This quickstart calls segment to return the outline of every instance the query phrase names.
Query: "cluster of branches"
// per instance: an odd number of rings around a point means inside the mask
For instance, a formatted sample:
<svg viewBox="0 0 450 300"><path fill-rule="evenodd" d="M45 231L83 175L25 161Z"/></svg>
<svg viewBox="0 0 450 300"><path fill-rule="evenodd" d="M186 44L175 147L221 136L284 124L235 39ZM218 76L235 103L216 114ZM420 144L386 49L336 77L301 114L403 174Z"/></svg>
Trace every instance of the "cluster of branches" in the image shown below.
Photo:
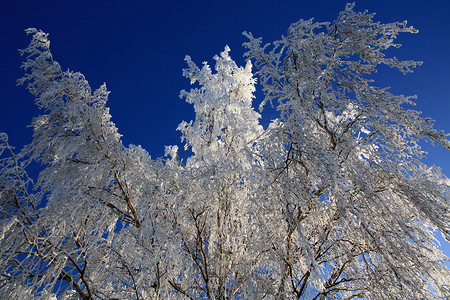
<svg viewBox="0 0 450 300"><path fill-rule="evenodd" d="M79 299L157 299L162 298L215 299L350 299L354 298L415 299L450 298L450 271L444 264L446 257L437 249L436 230L450 241L449 212L449 180L436 168L429 168L419 160L425 156L418 144L419 140L431 141L450 149L446 134L433 129L431 120L420 117L418 112L404 109L404 105L413 103L410 97L393 95L387 89L374 86L369 77L381 63L407 73L421 63L385 57L385 49L400 46L393 42L400 32L417 32L405 23L380 24L373 21L373 14L353 11L353 5L349 5L332 24L301 20L292 25L282 39L266 45L247 32L247 66L240 67L230 58L228 46L215 60L214 71L207 63L200 68L188 57L184 74L196 87L180 93L195 108L195 121L181 123L179 127L186 148L194 153L185 162L179 159L177 146L166 147L166 157L154 160L139 146L124 146L106 106L108 92L104 84L93 92L82 74L62 70L51 54L47 34L35 29L26 30L33 37L30 46L21 52L28 57L23 67L27 73L18 83L25 84L44 114L33 120L34 133L32 142L16 154L5 133L0 133L0 297L13 299L44 298ZM252 107L256 80L252 71L252 61L266 94L260 108L270 102L280 114L265 130L259 123L260 115ZM35 183L29 178L25 169L33 161L44 167Z"/></svg>

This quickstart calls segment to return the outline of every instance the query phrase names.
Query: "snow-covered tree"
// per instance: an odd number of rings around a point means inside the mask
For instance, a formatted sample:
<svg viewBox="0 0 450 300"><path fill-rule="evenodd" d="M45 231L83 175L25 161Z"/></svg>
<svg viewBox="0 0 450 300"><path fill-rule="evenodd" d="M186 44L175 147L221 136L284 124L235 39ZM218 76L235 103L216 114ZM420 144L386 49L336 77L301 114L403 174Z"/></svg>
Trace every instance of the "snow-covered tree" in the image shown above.
<svg viewBox="0 0 450 300"><path fill-rule="evenodd" d="M174 214L174 226L179 229L182 239L182 255L180 264L184 266L179 278L175 278L171 284L182 293L195 298L205 296L209 298L225 299L231 295L253 296L244 287L255 265L259 260L259 250L264 241L257 230L252 230L258 220L254 209L257 191L253 189L256 178L254 174L260 166L254 152L254 143L263 132L263 128L258 124L259 114L253 110L252 104L255 81L251 72L251 64L249 60L245 68L239 68L229 55L227 46L220 56L216 56L215 74L205 62L201 70L187 57L188 69L184 70L184 75L190 79L192 84L198 82L201 88L193 88L190 92L182 91L181 96L194 106L196 118L194 122L182 122L179 127L188 148L192 149L193 155L186 161L186 166L176 165L178 176L174 196L176 207Z"/></svg>
<svg viewBox="0 0 450 300"><path fill-rule="evenodd" d="M441 264L442 255L435 247L432 229L439 229L449 240L449 192L448 179L419 161L424 155L417 142L422 139L438 143L450 149L444 133L434 130L429 119L420 118L418 112L404 109L403 104L412 104L411 97L393 95L385 88L375 87L369 77L381 63L406 73L419 64L414 61L399 61L395 58L387 58L383 52L390 47L400 47L393 41L400 32L416 32L404 23L379 24L372 21L373 15L353 12L353 5L348 5L334 23L317 23L302 20L290 26L287 36L269 45L261 46L261 40L245 32L249 40L245 45L248 49L247 55L256 62L266 97L262 103L271 102L280 113L279 120L270 129L276 138L271 138L266 146L267 156L273 155L273 148L278 149L278 159L273 159L271 184L266 187L274 191L269 194L277 199L286 225L278 262L273 262L275 269L280 269L279 295L311 295L331 297L398 298L428 298L431 285L435 290L448 291L448 269Z"/></svg>
<svg viewBox="0 0 450 300"><path fill-rule="evenodd" d="M241 68L230 58L228 46L215 60L214 69L206 63L200 68L188 57L184 74L195 87L180 94L195 109L195 119L178 125L184 145L193 154L184 161L178 156L178 146L167 146L165 158L152 159L140 146L124 146L106 106L108 92L104 84L93 92L82 74L62 70L51 54L47 34L35 29L26 30L33 37L29 47L21 52L28 57L23 66L27 74L18 83L25 84L44 114L33 119L34 134L32 142L16 154L5 133L0 133L0 269L0 294L1 298L126 299L160 299L175 298L204 299L349 299L356 298L411 299L450 298L450 272L443 262L447 259L437 247L437 231L450 240L449 181L436 167L428 167L420 161L425 155L418 142L424 140L450 148L446 135L433 129L432 121L405 107L413 103L413 98L391 94L387 88L376 86L370 75L383 63L406 74L421 63L386 57L386 49L400 46L393 42L399 33L416 31L404 23L381 24L373 21L373 14L355 12L352 5L348 5L332 24L301 20L292 25L283 39L263 46L261 40L246 32L247 64ZM280 113L265 130L259 123L261 115L253 109L256 78L260 79L265 96L259 109L269 103ZM27 175L26 166L36 162L43 166L36 183ZM252 62L257 70L252 74Z"/></svg>

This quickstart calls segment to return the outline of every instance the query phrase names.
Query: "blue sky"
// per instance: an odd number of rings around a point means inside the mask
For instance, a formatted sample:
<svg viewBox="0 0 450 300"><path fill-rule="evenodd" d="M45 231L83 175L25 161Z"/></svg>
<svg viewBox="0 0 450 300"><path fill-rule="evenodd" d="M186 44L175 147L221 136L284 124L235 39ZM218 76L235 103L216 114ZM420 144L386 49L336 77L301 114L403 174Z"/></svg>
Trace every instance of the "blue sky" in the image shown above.
<svg viewBox="0 0 450 300"><path fill-rule="evenodd" d="M198 65L205 61L213 63L212 57L229 45L231 49L231 55L240 65L244 64L242 43L246 41L241 33L247 30L269 42L279 38L293 22L314 17L316 21L333 21L348 1L334 0L302 1L280 0L236 1L135 1L131 0L23 1L3 1L0 5L0 26L2 33L0 52L0 129L9 135L11 144L19 148L31 141L31 129L27 127L33 117L39 114L33 103L33 98L24 88L16 86L16 80L24 74L19 67L22 60L17 50L28 45L29 39L24 32L26 28L35 27L49 33L53 57L64 68L83 73L94 89L105 81L110 92L109 104L113 120L123 137L124 144L140 144L154 157L162 156L165 145L180 144L180 134L174 130L182 120L193 119L193 108L178 97L180 90L189 88L189 80L181 76L185 55L189 54ZM425 62L412 74L405 75L387 69L377 77L380 86L391 86L394 93L418 96L416 109L435 120L435 128L450 132L450 1L385 0L369 1L356 1L355 10L376 12L375 20L382 22L407 21L420 31L417 35L408 34L400 35L398 40L404 46L390 53L402 59L413 59ZM424 148L430 153L426 163L440 165L444 173L450 178L450 153L441 147L424 144ZM447 243L445 252L450 256L450 248Z"/></svg>

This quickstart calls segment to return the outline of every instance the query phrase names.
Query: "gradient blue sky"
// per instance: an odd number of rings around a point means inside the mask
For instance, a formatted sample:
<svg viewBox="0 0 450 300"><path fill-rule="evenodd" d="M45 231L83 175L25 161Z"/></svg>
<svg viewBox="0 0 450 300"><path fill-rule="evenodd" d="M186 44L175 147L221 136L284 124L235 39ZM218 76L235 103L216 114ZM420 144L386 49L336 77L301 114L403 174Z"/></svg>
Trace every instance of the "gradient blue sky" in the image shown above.
<svg viewBox="0 0 450 300"><path fill-rule="evenodd" d="M33 103L33 97L22 87L16 87L16 80L24 74L19 67L22 60L17 50L28 45L29 39L24 32L26 28L35 27L49 33L53 57L64 68L83 73L94 89L105 81L110 92L109 104L113 120L123 137L124 144L140 144L155 158L163 155L165 145L180 144L180 134L174 130L181 121L193 119L193 108L178 97L180 90L189 88L189 81L181 76L185 54L190 55L197 64L207 61L213 64L212 57L222 51L225 45L230 45L231 55L240 65L244 64L242 43L247 40L240 34L244 31L249 31L269 42L279 38L293 22L314 17L316 21L333 21L344 8L347 1L335 0L302 1L280 0L236 1L135 1L131 0L49 1L3 0L0 6L0 27L2 31L0 54L0 129L9 135L11 144L19 148L31 141L32 130L27 127L33 117L39 114ZM450 1L385 0L369 1L356 1L355 11L367 10L376 13L375 20L382 22L407 21L419 30L418 35L406 34L400 35L399 40L404 46L389 53L403 59L423 60L423 65L412 74L404 75L386 68L377 77L380 86L391 86L394 93L418 96L416 109L435 120L435 128L450 132ZM424 144L424 148L430 153L426 163L440 165L444 173L450 178L450 153L441 147ZM447 243L445 251L449 256L450 248ZM262 122L268 122L269 115Z"/></svg>

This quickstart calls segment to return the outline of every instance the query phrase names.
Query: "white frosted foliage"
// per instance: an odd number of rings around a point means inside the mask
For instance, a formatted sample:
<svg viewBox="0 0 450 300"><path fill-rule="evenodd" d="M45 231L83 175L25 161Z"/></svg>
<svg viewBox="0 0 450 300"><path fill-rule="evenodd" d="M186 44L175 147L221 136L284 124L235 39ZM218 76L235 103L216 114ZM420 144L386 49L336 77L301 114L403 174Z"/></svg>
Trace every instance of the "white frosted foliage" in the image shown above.
<svg viewBox="0 0 450 300"><path fill-rule="evenodd" d="M94 91L81 73L62 70L51 54L47 34L35 29L26 30L32 37L30 45L23 51L25 76L19 80L33 96L43 114L32 121L34 132L32 142L18 152L11 146L5 133L0 133L0 298L9 299L408 299L450 299L450 273L444 262L447 258L438 248L436 233L450 241L450 182L436 166L428 167L420 161L425 155L418 142L429 141L450 149L446 133L433 129L432 121L407 108L415 98L395 95L371 80L371 76L382 63L406 74L421 63L388 57L384 50L401 45L393 43L400 32L417 33L406 22L385 24L373 21L374 14L356 12L348 5L333 23L316 23L311 20L295 22L280 40L264 45L262 39L245 32L248 61L244 68L231 60L229 47L215 57L213 68L206 62L199 68L188 55L183 75L191 81L191 90L180 92L180 97L193 105L196 119L179 124L182 142L193 153L185 160L180 158L178 145L165 146L165 157L154 159L141 146L124 146L107 107L108 93L105 83ZM260 123L262 109L270 102L279 114L264 130ZM259 99L261 114L254 110L256 79L262 84L265 99ZM28 175L26 167L36 162L41 164L40 176L33 181Z"/></svg>

